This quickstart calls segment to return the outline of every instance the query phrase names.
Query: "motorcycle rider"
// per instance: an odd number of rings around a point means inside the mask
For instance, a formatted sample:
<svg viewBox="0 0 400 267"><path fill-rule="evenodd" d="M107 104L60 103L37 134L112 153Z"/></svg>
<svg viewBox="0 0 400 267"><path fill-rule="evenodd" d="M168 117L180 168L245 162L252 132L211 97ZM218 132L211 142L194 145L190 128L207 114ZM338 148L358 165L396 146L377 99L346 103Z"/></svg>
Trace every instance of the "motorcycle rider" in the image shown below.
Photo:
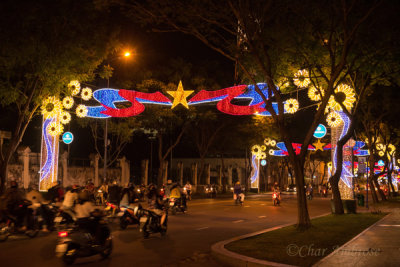
<svg viewBox="0 0 400 267"><path fill-rule="evenodd" d="M148 210L149 210L157 215L161 217L160 224L162 228L165 228L164 223L166 218L165 205L162 196L157 192L157 188L154 184L150 184L148 187L147 200L148 206Z"/></svg>
<svg viewBox="0 0 400 267"><path fill-rule="evenodd" d="M184 187L187 197L188 200L191 200L191 194L192 186L188 180Z"/></svg>
<svg viewBox="0 0 400 267"><path fill-rule="evenodd" d="M26 201L22 193L18 188L18 183L15 181L10 181L10 188L6 190L4 197L6 205L6 212L10 215L16 218L16 224L17 228L21 231L26 231L27 227L23 225L25 220L27 220L28 229L31 225L30 220L32 211L28 209L27 205L21 205Z"/></svg>
<svg viewBox="0 0 400 267"><path fill-rule="evenodd" d="M239 181L237 181L234 186L233 191L235 198L236 199L241 198L242 193L242 189L241 185ZM242 199L241 202L243 202Z"/></svg>
<svg viewBox="0 0 400 267"><path fill-rule="evenodd" d="M45 201L42 195L39 191L33 189L26 194L26 199L32 202L33 205L36 205L37 212L39 212L43 219L45 223L45 225L43 225L42 231L46 232L55 230L54 229L54 215L55 215L48 206L48 201Z"/></svg>

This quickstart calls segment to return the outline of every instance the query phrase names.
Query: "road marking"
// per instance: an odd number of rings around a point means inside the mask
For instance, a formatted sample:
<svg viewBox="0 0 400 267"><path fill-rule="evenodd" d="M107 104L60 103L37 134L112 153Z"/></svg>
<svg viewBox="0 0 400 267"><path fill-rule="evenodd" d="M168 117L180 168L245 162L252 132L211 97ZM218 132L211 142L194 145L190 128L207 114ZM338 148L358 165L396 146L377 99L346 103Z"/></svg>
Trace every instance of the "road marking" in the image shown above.
<svg viewBox="0 0 400 267"><path fill-rule="evenodd" d="M264 203L263 204L259 204L263 206L267 204Z"/></svg>
<svg viewBox="0 0 400 267"><path fill-rule="evenodd" d="M246 207L251 207L249 206L243 206Z"/></svg>
<svg viewBox="0 0 400 267"><path fill-rule="evenodd" d="M203 227L201 228L195 229L199 231L200 230L208 229L210 227Z"/></svg>
<svg viewBox="0 0 400 267"><path fill-rule="evenodd" d="M258 218L266 218L266 216L258 216Z"/></svg>
<svg viewBox="0 0 400 267"><path fill-rule="evenodd" d="M390 227L400 227L400 225L389 225L385 224L381 224L377 226Z"/></svg>
<svg viewBox="0 0 400 267"><path fill-rule="evenodd" d="M233 223L240 223L244 221L245 220L236 220L238 221L233 221Z"/></svg>

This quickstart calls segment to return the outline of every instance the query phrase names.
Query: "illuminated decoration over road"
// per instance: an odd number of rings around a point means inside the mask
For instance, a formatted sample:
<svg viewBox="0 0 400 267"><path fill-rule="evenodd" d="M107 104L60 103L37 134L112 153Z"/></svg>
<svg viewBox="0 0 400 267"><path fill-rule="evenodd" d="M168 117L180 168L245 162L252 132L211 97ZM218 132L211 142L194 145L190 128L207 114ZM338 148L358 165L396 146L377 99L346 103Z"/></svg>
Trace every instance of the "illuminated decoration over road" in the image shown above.
<svg viewBox="0 0 400 267"><path fill-rule="evenodd" d="M321 150L321 151L325 150L323 148L325 144L326 143L321 143L319 138L317 141L317 143L313 143L313 147L314 146L316 151Z"/></svg>
<svg viewBox="0 0 400 267"><path fill-rule="evenodd" d="M43 101L41 107L41 111L42 115L46 118L50 118L56 116L61 112L62 108L60 101L55 97L53 96L51 97L49 97Z"/></svg>
<svg viewBox="0 0 400 267"><path fill-rule="evenodd" d="M313 101L320 101L322 98L321 99L321 95L322 93L322 97L323 97L325 93L323 89L320 89L313 86L311 86L308 91L308 97Z"/></svg>
<svg viewBox="0 0 400 267"><path fill-rule="evenodd" d="M86 116L88 112L88 108L84 105L81 104L77 106L76 111L76 115L81 118L85 117Z"/></svg>
<svg viewBox="0 0 400 267"><path fill-rule="evenodd" d="M74 101L72 97L68 96L64 98L63 101L63 105L65 109L68 109L72 108L73 104L74 106Z"/></svg>
<svg viewBox="0 0 400 267"><path fill-rule="evenodd" d="M166 92L174 98L171 109L175 108L178 104L182 104L185 108L189 109L189 107L186 98L194 92L193 90L185 91L183 89L182 83L180 80L178 87L179 88L175 91L168 91Z"/></svg>
<svg viewBox="0 0 400 267"><path fill-rule="evenodd" d="M68 124L70 122L71 118L71 117L70 113L66 112L62 112L60 116L60 122L63 124Z"/></svg>
<svg viewBox="0 0 400 267"><path fill-rule="evenodd" d="M308 71L304 69L303 70L299 70L298 72L294 74L294 78L293 81L295 85L301 88L306 88L311 82Z"/></svg>
<svg viewBox="0 0 400 267"><path fill-rule="evenodd" d="M71 81L68 85L69 90L71 91L71 95L74 96L79 94L81 86L80 85L79 81L75 80Z"/></svg>
<svg viewBox="0 0 400 267"><path fill-rule="evenodd" d="M332 109L336 111L342 111L342 106L338 103L342 102L344 106L345 106L347 110L351 110L355 101L356 101L355 94L354 90L349 86L345 84L340 84L335 90L335 94L330 97L328 104L328 106Z"/></svg>
<svg viewBox="0 0 400 267"><path fill-rule="evenodd" d="M338 127L343 123L343 121L341 117L337 112L333 111L331 111L328 115L326 120L327 120L328 125L333 128Z"/></svg>
<svg viewBox="0 0 400 267"><path fill-rule="evenodd" d="M54 121L47 126L47 130L48 134L49 134L54 137L60 135L63 131L63 125L56 121Z"/></svg>
<svg viewBox="0 0 400 267"><path fill-rule="evenodd" d="M252 157L252 170L250 176L250 187L253 188L259 188L259 179L260 159L258 159L256 155L253 154Z"/></svg>
<svg viewBox="0 0 400 267"><path fill-rule="evenodd" d="M81 98L86 101L90 100L92 97L92 90L90 88L86 87L87 88L83 88L81 94Z"/></svg>
<svg viewBox="0 0 400 267"><path fill-rule="evenodd" d="M298 108L299 108L299 104L297 100L292 98L293 99L290 99L286 100L285 104L284 105L285 110L289 113L293 114L293 113L297 112Z"/></svg>

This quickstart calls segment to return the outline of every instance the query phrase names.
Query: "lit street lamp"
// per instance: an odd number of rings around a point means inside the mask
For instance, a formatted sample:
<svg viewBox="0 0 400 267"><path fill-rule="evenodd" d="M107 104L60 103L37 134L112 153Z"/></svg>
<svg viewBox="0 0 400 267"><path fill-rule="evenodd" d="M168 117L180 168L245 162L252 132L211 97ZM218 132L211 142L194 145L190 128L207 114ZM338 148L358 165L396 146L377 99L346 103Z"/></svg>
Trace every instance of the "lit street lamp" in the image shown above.
<svg viewBox="0 0 400 267"><path fill-rule="evenodd" d="M108 137L108 118L106 118L105 121L104 140L104 158L103 181L106 182L107 178L107 155ZM129 51L127 51L123 54L123 57L128 58L132 55L131 54ZM109 82L110 76L107 76L107 88L111 87L110 86L110 80ZM118 56L112 59L113 60L118 59L122 57L122 56ZM110 61L109 59L108 61Z"/></svg>

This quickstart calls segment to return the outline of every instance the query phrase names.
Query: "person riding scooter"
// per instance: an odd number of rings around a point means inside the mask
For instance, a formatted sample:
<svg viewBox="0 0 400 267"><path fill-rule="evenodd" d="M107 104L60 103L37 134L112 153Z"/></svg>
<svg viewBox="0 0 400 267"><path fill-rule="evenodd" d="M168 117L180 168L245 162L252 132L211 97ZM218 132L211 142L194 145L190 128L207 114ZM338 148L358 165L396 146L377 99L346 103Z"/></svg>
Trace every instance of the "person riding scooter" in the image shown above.
<svg viewBox="0 0 400 267"><path fill-rule="evenodd" d="M244 195L242 189L242 187L239 181L237 181L234 186L233 190L234 198L236 205L238 202L242 205L244 201Z"/></svg>
<svg viewBox="0 0 400 267"><path fill-rule="evenodd" d="M22 231L24 231L28 228L29 229L31 225L32 211L28 207L28 205L25 205L27 201L21 192L18 188L18 183L15 181L11 181L9 190L8 188L5 193L4 197L6 205L6 211L10 216L15 217L16 226ZM24 225L25 221L27 222L27 226Z"/></svg>
<svg viewBox="0 0 400 267"><path fill-rule="evenodd" d="M165 227L164 224L166 216L166 213L164 209L165 205L162 196L157 192L157 188L152 184L150 184L148 188L147 199L148 206L148 210L161 217L160 223L161 227Z"/></svg>

